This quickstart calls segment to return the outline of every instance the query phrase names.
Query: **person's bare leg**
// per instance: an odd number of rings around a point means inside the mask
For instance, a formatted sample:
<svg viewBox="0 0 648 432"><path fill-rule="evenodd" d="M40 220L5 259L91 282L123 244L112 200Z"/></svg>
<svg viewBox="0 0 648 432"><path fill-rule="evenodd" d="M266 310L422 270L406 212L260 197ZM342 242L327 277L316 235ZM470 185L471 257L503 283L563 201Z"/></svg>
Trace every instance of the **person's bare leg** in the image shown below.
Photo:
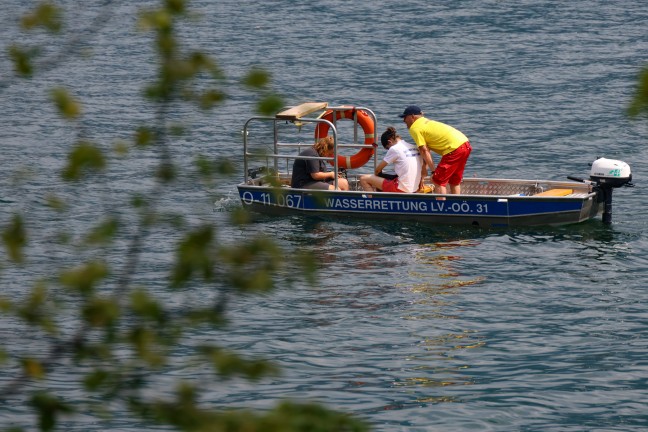
<svg viewBox="0 0 648 432"><path fill-rule="evenodd" d="M382 190L382 186L384 179L375 175L368 174L360 176L360 183L364 191L378 191Z"/></svg>
<svg viewBox="0 0 648 432"><path fill-rule="evenodd" d="M370 185L369 181L370 175L362 175L359 180L361 186L364 191L375 191L375 189Z"/></svg>
<svg viewBox="0 0 648 432"><path fill-rule="evenodd" d="M450 185L450 193L453 194L460 194L461 192L461 188L460 184L456 185Z"/></svg>
<svg viewBox="0 0 648 432"><path fill-rule="evenodd" d="M330 184L329 186L329 190L349 190L348 180L340 178L338 180L338 188L336 189L334 184Z"/></svg>
<svg viewBox="0 0 648 432"><path fill-rule="evenodd" d="M435 187L434 188L434 192L438 194L446 194L447 192L446 186L442 186L436 183L433 183Z"/></svg>
<svg viewBox="0 0 648 432"><path fill-rule="evenodd" d="M348 180L344 178L338 178L338 186L340 190L344 190L348 192L349 188Z"/></svg>

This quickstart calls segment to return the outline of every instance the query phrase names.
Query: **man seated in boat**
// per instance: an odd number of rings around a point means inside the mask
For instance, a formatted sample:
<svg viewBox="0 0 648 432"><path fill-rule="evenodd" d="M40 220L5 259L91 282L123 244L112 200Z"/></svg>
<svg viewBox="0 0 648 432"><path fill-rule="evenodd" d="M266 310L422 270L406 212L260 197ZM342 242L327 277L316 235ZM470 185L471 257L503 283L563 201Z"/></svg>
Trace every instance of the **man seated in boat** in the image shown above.
<svg viewBox="0 0 648 432"><path fill-rule="evenodd" d="M423 162L416 146L405 142L397 133L395 127L389 127L381 136L381 143L387 151L383 159L377 166L375 170L375 174L367 174L360 176L360 184L364 191L375 191L412 193L417 191L420 187L423 173L425 172ZM394 170L397 175L393 178L388 178L389 176L382 173L382 171L389 163L394 164Z"/></svg>
<svg viewBox="0 0 648 432"><path fill-rule="evenodd" d="M335 189L335 172L328 170L328 166L325 160L295 158L293 165L291 183L291 187L296 188L324 190L331 190ZM333 136L329 135L321 138L312 146L302 151L299 156L318 157L332 157L334 154L334 146L335 144ZM339 190L349 190L349 185L346 178L338 176L337 182Z"/></svg>

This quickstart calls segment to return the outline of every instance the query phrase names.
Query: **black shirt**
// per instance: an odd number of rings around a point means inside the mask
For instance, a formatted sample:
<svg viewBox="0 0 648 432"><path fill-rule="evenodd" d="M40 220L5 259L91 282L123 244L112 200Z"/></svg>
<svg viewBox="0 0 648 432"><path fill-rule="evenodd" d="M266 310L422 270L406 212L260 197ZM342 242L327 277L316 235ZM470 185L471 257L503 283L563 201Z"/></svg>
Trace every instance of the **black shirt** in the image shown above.
<svg viewBox="0 0 648 432"><path fill-rule="evenodd" d="M291 181L291 186L295 188L302 188L306 185L317 181L312 178L311 173L322 172L329 172L325 161L321 160L308 159L302 159L296 158L293 164L292 176ZM299 156L306 156L319 157L319 155L313 147L309 147L301 152Z"/></svg>

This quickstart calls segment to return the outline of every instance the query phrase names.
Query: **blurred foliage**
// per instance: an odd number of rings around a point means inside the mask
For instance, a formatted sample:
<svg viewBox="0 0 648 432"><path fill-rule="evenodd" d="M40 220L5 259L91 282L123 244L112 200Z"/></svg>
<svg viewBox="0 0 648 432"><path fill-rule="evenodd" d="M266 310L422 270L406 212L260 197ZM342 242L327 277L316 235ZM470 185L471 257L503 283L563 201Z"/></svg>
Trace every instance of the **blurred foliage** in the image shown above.
<svg viewBox="0 0 648 432"><path fill-rule="evenodd" d="M645 66L640 72L638 78L638 83L637 88L628 108L628 115L635 117L641 115L648 116L648 66Z"/></svg>
<svg viewBox="0 0 648 432"><path fill-rule="evenodd" d="M24 77L31 77L33 73L33 58L37 55L38 51L34 49L27 49L13 44L9 49L9 56L13 63L14 69L19 76Z"/></svg>
<svg viewBox="0 0 648 432"><path fill-rule="evenodd" d="M62 88L56 88L51 91L52 98L60 114L63 118L73 120L78 118L81 112L80 104L73 98L71 96L66 89Z"/></svg>
<svg viewBox="0 0 648 432"><path fill-rule="evenodd" d="M68 162L63 171L62 175L65 180L78 180L82 177L84 173L98 172L105 169L106 161L102 151L95 145L89 142L82 141L75 144L68 156Z"/></svg>
<svg viewBox="0 0 648 432"><path fill-rule="evenodd" d="M21 21L22 28L29 30L39 27L42 27L51 32L56 33L60 31L62 27L62 11L55 5L50 2L43 2L36 7L32 12L24 15Z"/></svg>
<svg viewBox="0 0 648 432"><path fill-rule="evenodd" d="M28 329L30 339L45 343L50 348L31 352L29 344L19 353L20 341L13 341L0 350L1 367L8 369L0 389L0 402L25 400L35 413L38 425L23 425L27 429L56 430L64 418L94 415L97 424L128 409L139 424L158 425L189 431L359 431L368 429L362 421L315 404L281 401L273 408L262 412L220 408L226 401L204 401L203 393L212 386L225 385L233 378L257 381L280 374L279 368L265 360L246 356L217 345L218 332L227 331L227 304L230 296L271 291L279 279L303 278L314 283L316 263L309 253L296 253L298 264L287 262L284 252L268 237L254 237L229 245L220 241L218 227L208 223L196 226L180 215L158 211L156 198L183 176L180 166L173 161L173 140L185 133L185 125L172 124L166 115L179 103L189 103L198 109L212 109L227 99L221 67L205 53L186 50L177 37L176 27L189 13L187 0L161 0L159 7L142 11L137 22L140 29L152 33L159 66L144 94L154 105L153 121L132 131L130 141L116 140L111 152L82 135L83 103L70 90L60 86L50 90L49 96L60 117L78 130L61 171L61 179L92 194L92 185L104 180L103 173L126 158L136 158L144 152L153 152L158 158L150 179L150 191L133 193L129 201L136 223L121 218L108 201L86 232L75 232L74 222L66 219L74 213L74 203L50 193L41 202L66 229L48 236L47 241L55 242L59 255L68 258L53 275L29 264L29 239L38 238L29 228L30 215L17 212L0 223L5 254L4 265L28 269L38 280L30 287L21 287L21 296L0 295L0 313ZM133 283L144 244L156 245L150 235L155 229L176 240L175 257L168 267L166 280L154 282L158 291L161 284L168 296L180 296L196 287L215 293L214 298L179 304L162 300L151 287ZM60 39L76 40L79 34L65 29L65 10L52 2L42 2L25 14L19 24L27 32L40 30L53 35L52 45L68 47L61 54L69 63L73 44ZM274 114L284 103L272 90L270 73L253 67L238 83L257 98L256 110L263 115ZM152 389L161 377L168 383L170 366L177 370L182 365L213 371L213 381L203 382L177 381L175 391L159 396ZM231 161L198 155L193 175L209 186L234 172ZM40 71L35 61L40 49L14 44L7 48L17 76L36 80ZM78 380L79 396L72 402L51 385L52 376ZM215 336L198 346L177 348L194 331ZM231 212L232 224L248 224L249 216L239 208ZM121 244L126 256L115 256L113 245ZM96 31L99 24L96 20L87 30ZM8 430L23 430L14 422Z"/></svg>
<svg viewBox="0 0 648 432"><path fill-rule="evenodd" d="M27 241L26 236L27 236L22 217L19 215L14 215L12 219L2 232L2 237L8 256L13 261L19 263L23 262L24 257L23 254L23 249Z"/></svg>

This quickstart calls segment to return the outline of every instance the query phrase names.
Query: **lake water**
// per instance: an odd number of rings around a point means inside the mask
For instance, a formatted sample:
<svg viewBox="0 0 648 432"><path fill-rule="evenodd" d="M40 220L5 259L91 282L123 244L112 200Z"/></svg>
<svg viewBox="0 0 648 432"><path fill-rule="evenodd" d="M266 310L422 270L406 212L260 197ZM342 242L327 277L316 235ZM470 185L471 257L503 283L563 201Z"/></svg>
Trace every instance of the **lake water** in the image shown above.
<svg viewBox="0 0 648 432"><path fill-rule="evenodd" d="M419 104L429 117L454 125L469 137L474 149L467 168L467 176L564 180L567 175L588 176L589 164L598 156L624 160L632 167L636 187L616 190L612 226L603 226L599 220L560 228L489 230L409 224L266 217L242 229L226 222L239 205L235 187L240 175L209 190L190 177L160 199L163 207L186 214L192 223L214 222L222 242L237 242L258 234L271 234L288 253L302 247L314 252L320 264L317 285L285 283L292 275L280 274L273 294L236 298L230 304L231 329L222 333L194 333L186 343L214 342L272 360L282 367L282 376L253 384L237 380L206 385L204 403L211 406L266 408L280 399L314 400L366 419L379 431L627 431L648 428L648 243L644 175L648 160L648 119L631 120L625 114L640 69L648 62L648 11L642 2L590 0L577 2L476 0L454 1L293 2L289 1L244 2L203 0L190 3L202 15L180 29L191 45L216 57L232 84L248 68L259 65L273 73L272 86L290 105L314 100L368 106L378 115L379 131L392 124L407 136L398 114L408 104ZM63 1L71 14L68 26L80 35L81 61L62 61L28 83L11 79L5 46L28 38L49 43L46 53L56 54L62 43L43 35L26 36L11 25L33 2L4 0L0 6L0 103L3 121L0 190L2 225L15 210L28 216L29 227L42 234L30 242L30 259L46 272L75 260L50 242L63 229L80 234L110 202L126 202L130 194L151 186L144 180L155 154L112 164L104 182L89 190L62 184L57 176L78 129L58 119L48 101L47 88L65 84L85 103L81 133L108 148L152 116L139 92L154 70L149 34L135 32L134 10L148 2ZM247 92L232 86L227 103L208 115L181 107L173 115L192 129L173 146L174 157L187 168L196 154L229 158L241 169L241 130L246 119L254 114L254 98ZM173 239L155 232L137 275L137 282L159 289L173 253ZM142 426L124 412L121 418L100 423L87 415L66 421L65 430L141 430ZM3 294L18 298L33 281L48 274L32 274L26 269L5 268L2 273ZM0 424L29 426L32 419L20 400L0 408ZM28 337L6 318L0 331L2 347L19 353ZM50 192L70 201L73 211L56 220L42 205ZM208 380L209 371L177 368L168 377ZM72 401L80 396L64 376L50 384ZM209 288L199 287L180 294L195 299L213 296ZM82 30L106 7L95 35ZM117 245L110 260L119 264L124 250ZM0 380L6 383L12 372L4 370Z"/></svg>

